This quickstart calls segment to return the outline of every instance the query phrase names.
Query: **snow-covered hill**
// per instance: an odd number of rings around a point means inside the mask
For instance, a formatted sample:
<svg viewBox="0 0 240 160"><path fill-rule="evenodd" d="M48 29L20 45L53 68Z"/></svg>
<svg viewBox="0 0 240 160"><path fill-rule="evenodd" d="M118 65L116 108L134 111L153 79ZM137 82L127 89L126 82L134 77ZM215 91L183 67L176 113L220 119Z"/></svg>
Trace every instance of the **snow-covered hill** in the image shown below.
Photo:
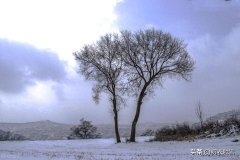
<svg viewBox="0 0 240 160"><path fill-rule="evenodd" d="M33 140L60 140L67 139L67 138L71 133L71 132L70 128L74 126L75 125L70 124L66 124L58 123L47 120L45 121L41 121L25 123L0 123L0 130L7 131L5 132L9 131L13 133L22 135L27 138ZM234 110L228 112L220 113L214 116L210 117L206 119L207 122L212 121L223 121L233 116L240 118L240 110ZM98 132L102 133L102 138L111 138L115 137L114 126L111 124L97 124L99 125L94 125L98 128ZM139 136L147 129L151 129L156 131L157 129L170 124L160 123L141 123L143 124L138 124L137 129L137 136ZM130 125L119 125L119 129L120 131L121 137L128 137L130 133L130 129L131 129ZM197 122L196 124L193 125L197 125Z"/></svg>
<svg viewBox="0 0 240 160"><path fill-rule="evenodd" d="M43 121L24 123L0 123L0 129L5 131L9 131L14 133L22 135L29 139L34 140L52 140L63 139L67 139L67 137L70 133L71 132L70 129L72 126L72 125L57 123L50 121L46 120L48 121Z"/></svg>
<svg viewBox="0 0 240 160"><path fill-rule="evenodd" d="M231 110L231 111L220 113L210 117L205 120L208 122L213 122L220 121L218 122L224 121L230 118L235 117L239 119L240 119L240 110Z"/></svg>

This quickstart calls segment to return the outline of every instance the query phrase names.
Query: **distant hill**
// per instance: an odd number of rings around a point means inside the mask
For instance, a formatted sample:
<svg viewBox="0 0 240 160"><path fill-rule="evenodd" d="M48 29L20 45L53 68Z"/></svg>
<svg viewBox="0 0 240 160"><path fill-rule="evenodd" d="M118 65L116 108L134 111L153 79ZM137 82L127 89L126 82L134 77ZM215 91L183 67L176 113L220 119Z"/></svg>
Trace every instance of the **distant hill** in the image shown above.
<svg viewBox="0 0 240 160"><path fill-rule="evenodd" d="M47 120L46 121L42 121L23 123L0 123L0 130L7 132L11 132L11 133L24 136L26 139L35 140L54 140L67 139L67 137L71 134L71 130L70 129L75 125L58 123ZM217 114L206 119L206 121L223 121L233 116L235 116L240 119L240 110L233 110L226 112ZM171 124L163 123L152 123L151 122L147 123L137 124L137 136L139 136L147 129L157 130L158 129L162 127ZM98 128L98 132L102 133L102 138L110 138L115 137L114 126L110 124L97 124L99 125L94 125ZM129 137L130 133L131 127L130 125L119 125L119 129L120 131L121 137Z"/></svg>
<svg viewBox="0 0 240 160"><path fill-rule="evenodd" d="M10 131L10 132L22 135L27 138L33 140L51 140L64 139L68 139L66 138L70 133L70 127L71 129L72 125L57 123L50 121L46 120L48 121L41 121L25 123L0 123L0 129L6 131Z"/></svg>
<svg viewBox="0 0 240 160"><path fill-rule="evenodd" d="M46 121L42 121L23 123L0 123L0 130L7 131L9 131L16 134L22 135L28 139L35 140L54 140L67 139L71 132L70 128L74 126L74 125L58 123L47 120ZM99 132L102 133L102 138L108 138L115 137L114 126L110 124L99 124L95 126L97 127ZM147 129L151 129L155 130L162 127L168 124L148 123L142 123L144 124L139 124L137 128L137 136L139 136ZM119 128L121 136L122 137L128 137L130 134L130 125L120 125Z"/></svg>
<svg viewBox="0 0 240 160"><path fill-rule="evenodd" d="M240 110L231 110L231 111L220 113L210 117L206 119L206 122L211 122L220 121L224 121L234 116L239 119L240 119Z"/></svg>

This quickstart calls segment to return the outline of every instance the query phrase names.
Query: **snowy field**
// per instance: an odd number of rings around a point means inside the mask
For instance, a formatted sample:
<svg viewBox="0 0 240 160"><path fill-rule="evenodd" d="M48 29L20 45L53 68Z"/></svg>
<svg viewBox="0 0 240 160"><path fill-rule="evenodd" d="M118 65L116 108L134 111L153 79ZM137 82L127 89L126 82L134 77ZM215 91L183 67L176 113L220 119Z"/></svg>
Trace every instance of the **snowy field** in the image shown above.
<svg viewBox="0 0 240 160"><path fill-rule="evenodd" d="M223 139L220 138L216 139L204 139L192 142L185 141L181 142L143 142L148 138L140 137L138 139L138 143L128 143L114 144L114 139L105 139L83 140L70 140L48 141L30 141L8 142L4 141L0 142L0 160L58 160L56 159L65 160L82 160L80 159L93 160L97 159L106 160L173 160L194 160L213 159L236 160L240 160L240 142L231 142L232 140L240 137L227 138ZM191 149L215 149L220 150L229 149L233 151L234 155L227 155L223 156L214 155L210 156L194 155L191 154Z"/></svg>

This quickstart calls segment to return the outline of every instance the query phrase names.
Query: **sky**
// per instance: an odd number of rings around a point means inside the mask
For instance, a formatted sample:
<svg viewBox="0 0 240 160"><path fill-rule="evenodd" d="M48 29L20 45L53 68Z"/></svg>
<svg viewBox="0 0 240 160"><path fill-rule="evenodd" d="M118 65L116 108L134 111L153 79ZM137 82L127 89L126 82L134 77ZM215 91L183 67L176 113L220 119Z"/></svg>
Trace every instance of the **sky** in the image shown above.
<svg viewBox="0 0 240 160"><path fill-rule="evenodd" d="M163 86L156 87L153 95L145 99L140 117L140 123L149 122L163 123L188 122L196 122L195 107L200 100L206 118L218 113L240 108L240 44L240 0L227 1L223 0L134 0L90 0L86 1L80 0L20 0L0 0L0 122L24 122L44 120L49 120L64 123L78 123L82 117L96 123L113 123L112 111L106 95L102 95L100 103L96 105L92 99L92 87L94 83L87 81L77 72L78 68L72 53L81 49L82 45L94 43L101 35L126 29L134 31L153 27L168 32L187 43L187 50L196 63L190 83L179 79L168 79L164 81ZM121 110L119 120L120 124L130 124L133 118L135 107L135 98L128 98L126 104Z"/></svg>

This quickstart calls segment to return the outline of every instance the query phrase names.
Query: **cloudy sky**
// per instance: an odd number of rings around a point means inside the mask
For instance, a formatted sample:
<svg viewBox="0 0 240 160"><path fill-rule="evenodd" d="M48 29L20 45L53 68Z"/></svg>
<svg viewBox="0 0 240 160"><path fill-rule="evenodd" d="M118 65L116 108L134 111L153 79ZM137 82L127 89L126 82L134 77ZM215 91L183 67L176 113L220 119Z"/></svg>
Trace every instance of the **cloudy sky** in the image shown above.
<svg viewBox="0 0 240 160"><path fill-rule="evenodd" d="M162 87L156 88L154 96L147 98L143 105L140 122L171 122L196 121L196 117L194 112L197 102L201 101L206 117L228 110L240 108L240 20L240 0L227 1L223 0L135 0L90 0L86 1L80 0L20 0L0 0L0 7L0 122L24 122L42 120L49 120L67 123L77 123L82 116L96 123L112 123L112 116L107 97L103 95L99 106L92 101L92 82L88 82L76 72L77 67L72 53L80 49L83 45L94 42L102 35L109 32L116 32L122 29L136 30L152 27L171 33L175 36L184 40L188 45L187 49L196 62L191 82L186 82L175 79L166 80ZM135 108L134 99L129 99L126 106L120 111L120 123L129 124L132 120Z"/></svg>

